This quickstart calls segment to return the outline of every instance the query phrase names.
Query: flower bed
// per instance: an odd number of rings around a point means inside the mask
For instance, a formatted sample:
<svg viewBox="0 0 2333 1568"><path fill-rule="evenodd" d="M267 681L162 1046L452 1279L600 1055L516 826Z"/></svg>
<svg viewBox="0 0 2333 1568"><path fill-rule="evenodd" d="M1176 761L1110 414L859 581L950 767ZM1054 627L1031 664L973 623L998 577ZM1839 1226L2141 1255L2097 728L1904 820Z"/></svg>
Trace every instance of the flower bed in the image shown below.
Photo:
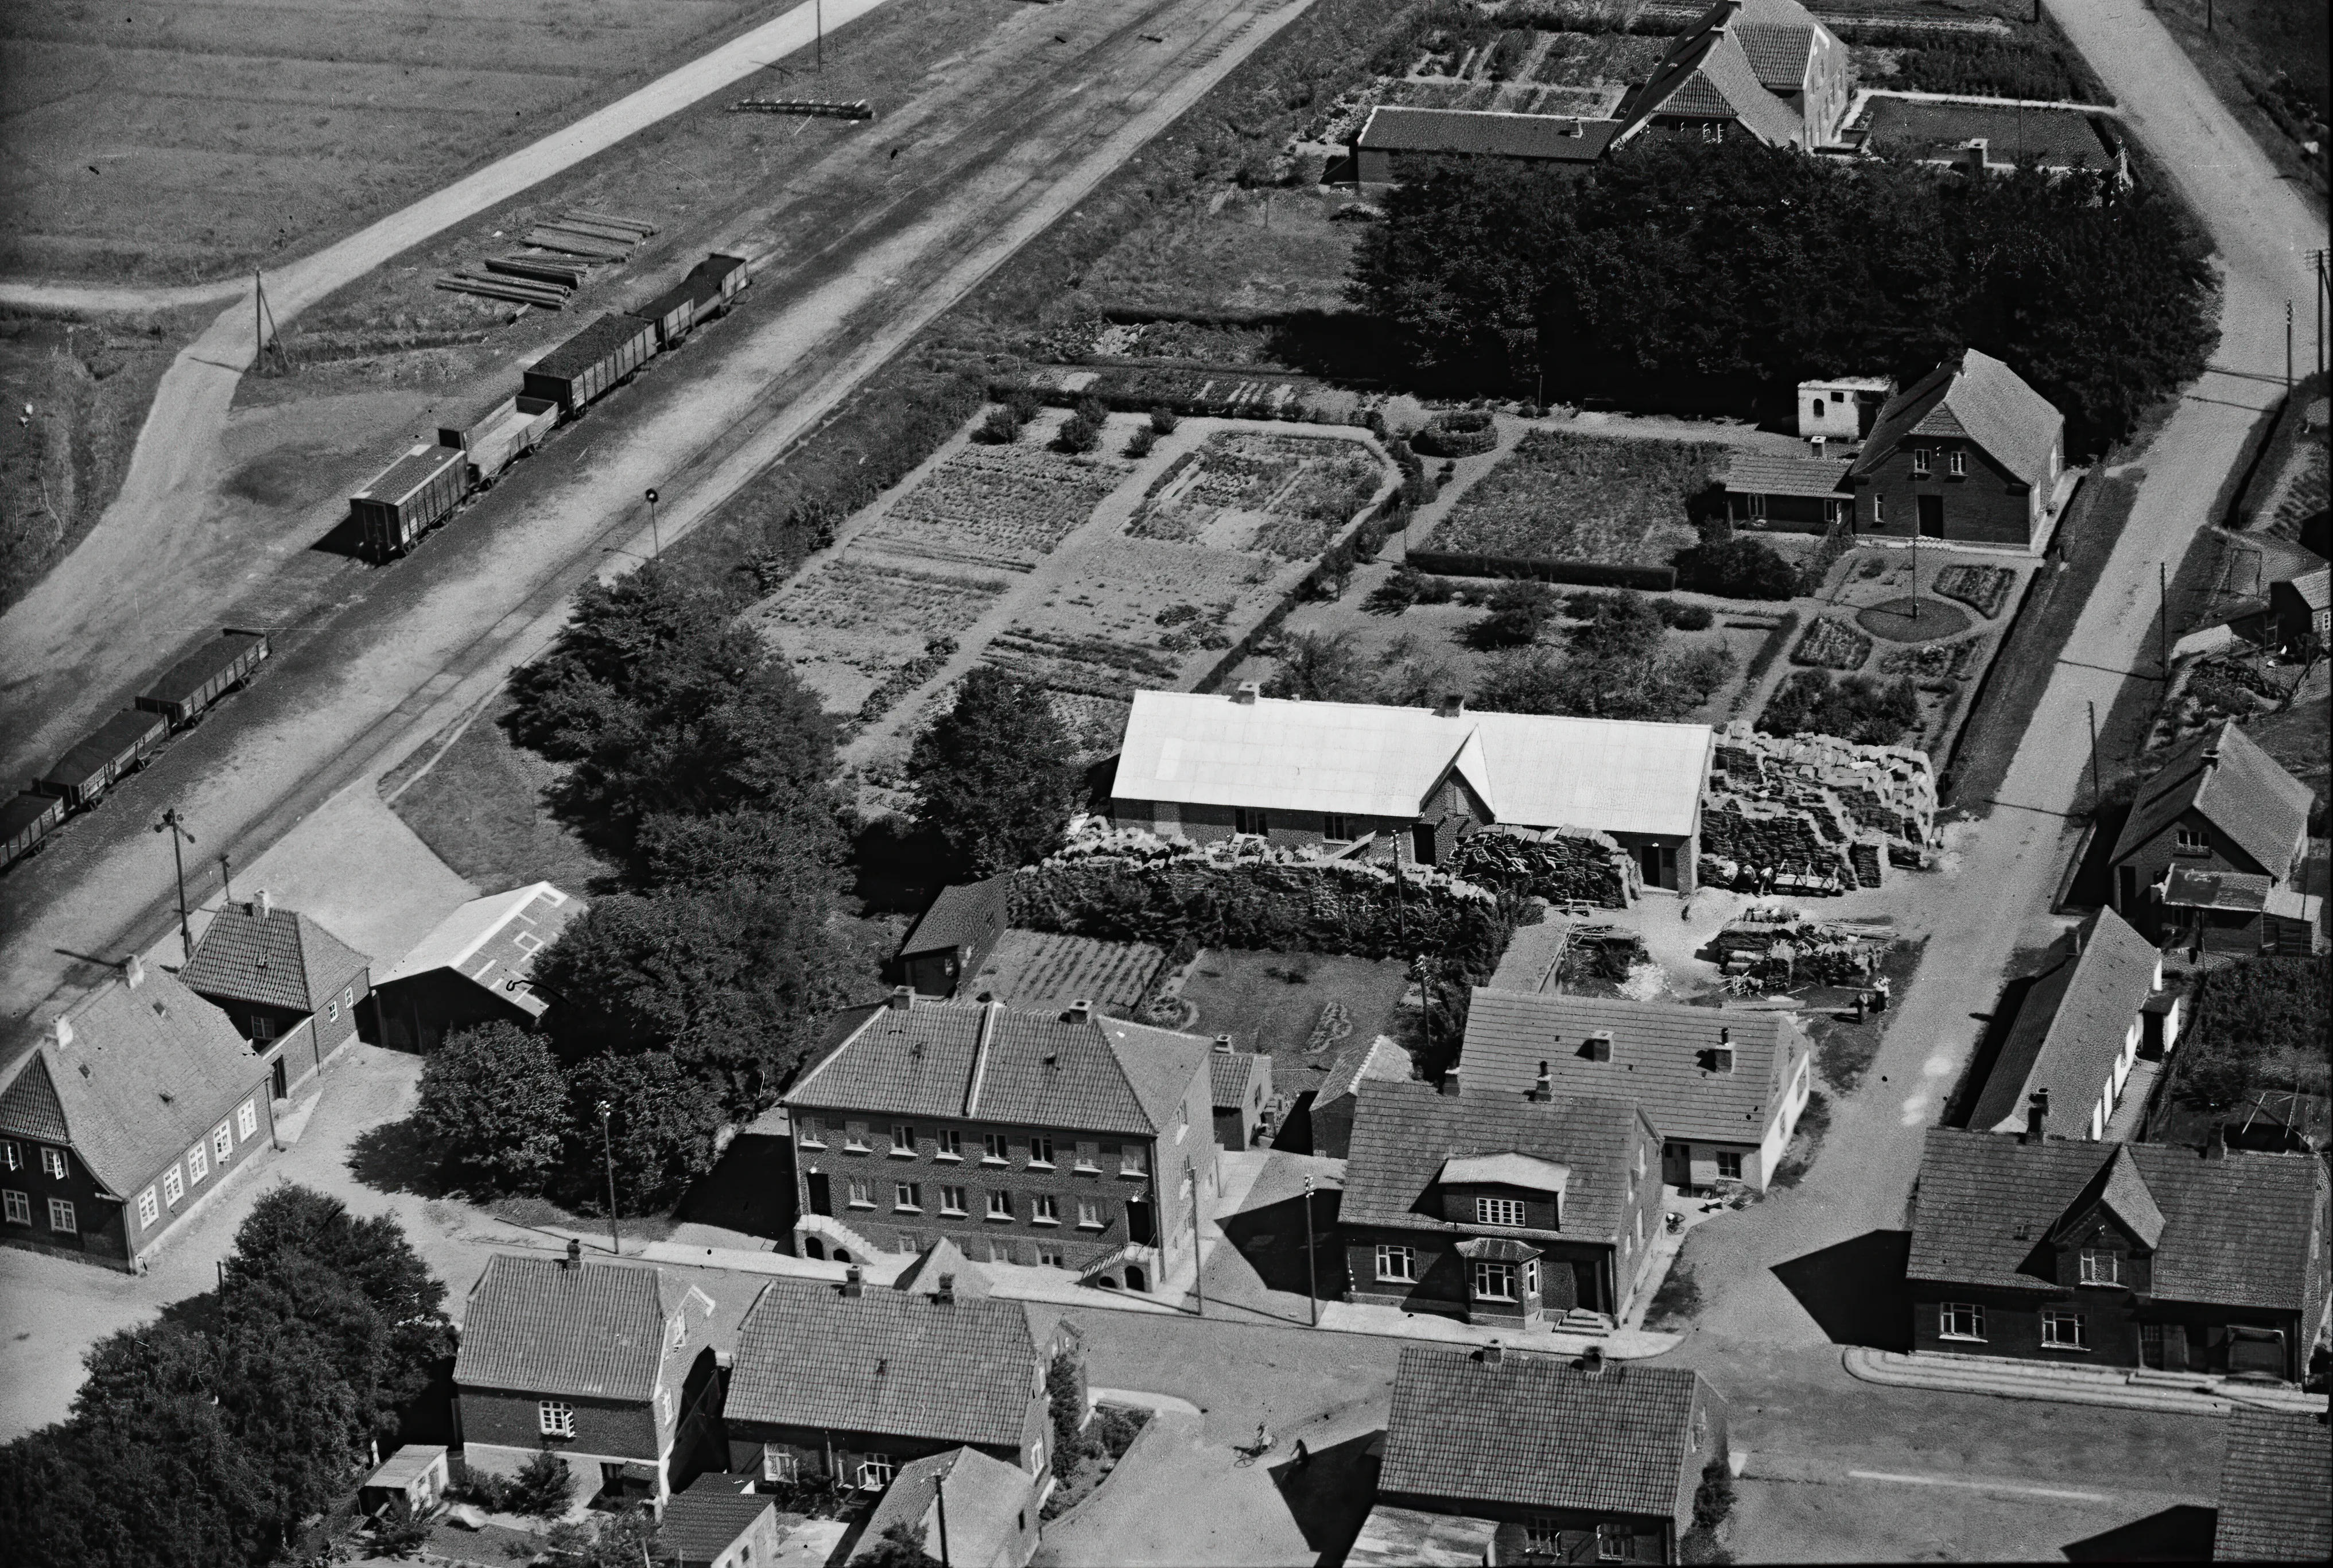
<svg viewBox="0 0 2333 1568"><path fill-rule="evenodd" d="M1973 623L1967 611L1938 598L1897 598L1861 611L1856 617L1858 625L1877 636L1897 643L1920 643L1945 640L1967 631Z"/></svg>
<svg viewBox="0 0 2333 1568"><path fill-rule="evenodd" d="M1496 448L1497 437L1493 417L1487 410L1461 409L1438 415L1411 438L1413 449L1424 455L1452 458L1483 454Z"/></svg>
<svg viewBox="0 0 2333 1568"><path fill-rule="evenodd" d="M1997 618L2016 580L2015 572L2004 567L1955 564L1939 570L1932 589L1936 595L1969 605L1988 619Z"/></svg>
<svg viewBox="0 0 2333 1568"><path fill-rule="evenodd" d="M1779 685L1756 721L1757 731L1784 736L1809 734L1827 735L1862 745L1896 746L1921 720L1916 689L1909 679L1883 682L1856 674L1835 679L1828 669L1817 668L1793 672Z"/></svg>
<svg viewBox="0 0 2333 1568"><path fill-rule="evenodd" d="M1789 659L1795 664L1821 667L1844 672L1861 669L1872 649L1872 637L1842 620L1829 617L1819 617L1809 623Z"/></svg>
<svg viewBox="0 0 2333 1568"><path fill-rule="evenodd" d="M1710 483L1728 449L1716 444L1612 438L1554 431L1532 431L1461 497L1425 545L1436 551L1666 567L1677 550L1696 544L1698 536L1687 515L1687 499Z"/></svg>
<svg viewBox="0 0 2333 1568"><path fill-rule="evenodd" d="M1224 431L1210 436L1187 464L1179 459L1147 497L1128 530L1136 537L1179 541L1195 541L1229 513L1258 514L1259 524L1245 539L1215 541L1221 547L1246 547L1290 560L1306 560L1320 553L1330 538L1376 492L1383 476L1382 464L1368 447L1330 438L1286 437Z"/></svg>
<svg viewBox="0 0 2333 1568"><path fill-rule="evenodd" d="M1976 666L1987 644L1983 638L1953 643L1935 643L1891 649L1883 653L1877 667L1878 672L1893 676L1908 675L1919 680L1955 680L1965 678Z"/></svg>

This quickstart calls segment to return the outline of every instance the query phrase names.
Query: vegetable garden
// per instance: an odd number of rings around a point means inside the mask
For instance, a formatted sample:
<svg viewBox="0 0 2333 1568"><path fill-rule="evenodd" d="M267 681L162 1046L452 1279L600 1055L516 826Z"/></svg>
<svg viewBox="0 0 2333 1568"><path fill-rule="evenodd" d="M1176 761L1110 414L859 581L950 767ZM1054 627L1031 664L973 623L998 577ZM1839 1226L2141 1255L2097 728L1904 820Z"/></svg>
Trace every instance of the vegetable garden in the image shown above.
<svg viewBox="0 0 2333 1568"><path fill-rule="evenodd" d="M1430 550L1640 565L1666 565L1676 551L1694 545L1699 537L1688 515L1687 500L1708 486L1729 450L1719 444L1606 438L1543 430L1530 433L1490 473L1465 492L1426 544Z"/></svg>

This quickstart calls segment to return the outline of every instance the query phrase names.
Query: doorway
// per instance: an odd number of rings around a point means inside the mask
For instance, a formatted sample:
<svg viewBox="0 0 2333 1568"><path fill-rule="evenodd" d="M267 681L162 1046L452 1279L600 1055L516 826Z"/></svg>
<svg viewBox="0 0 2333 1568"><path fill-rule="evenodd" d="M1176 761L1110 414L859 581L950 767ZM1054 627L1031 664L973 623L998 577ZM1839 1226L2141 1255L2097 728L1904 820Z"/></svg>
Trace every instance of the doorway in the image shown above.
<svg viewBox="0 0 2333 1568"><path fill-rule="evenodd" d="M1939 495L1921 495L1917 498L1918 532L1924 537L1941 538L1944 534L1944 497Z"/></svg>
<svg viewBox="0 0 2333 1568"><path fill-rule="evenodd" d="M288 1099L288 1074L284 1061L279 1056L271 1065L271 1095L274 1100L280 1101Z"/></svg>
<svg viewBox="0 0 2333 1568"><path fill-rule="evenodd" d="M1433 826L1422 823L1412 826L1412 859L1418 864L1432 865L1436 863L1435 832Z"/></svg>
<svg viewBox="0 0 2333 1568"><path fill-rule="evenodd" d="M1691 1144L1685 1142L1668 1141L1664 1143L1662 1154L1662 1182L1684 1189L1691 1185L1690 1161Z"/></svg>
<svg viewBox="0 0 2333 1568"><path fill-rule="evenodd" d="M1138 1245L1153 1245L1155 1241L1152 1210L1149 1204L1144 1199L1137 1198L1128 1200L1126 1210L1128 1241Z"/></svg>

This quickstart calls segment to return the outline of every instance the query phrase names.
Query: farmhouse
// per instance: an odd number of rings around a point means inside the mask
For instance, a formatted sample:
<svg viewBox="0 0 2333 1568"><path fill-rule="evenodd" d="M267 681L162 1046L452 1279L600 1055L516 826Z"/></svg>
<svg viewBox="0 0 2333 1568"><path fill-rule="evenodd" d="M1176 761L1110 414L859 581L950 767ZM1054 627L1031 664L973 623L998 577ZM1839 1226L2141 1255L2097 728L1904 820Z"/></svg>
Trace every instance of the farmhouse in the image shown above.
<svg viewBox="0 0 2333 1568"><path fill-rule="evenodd" d="M304 913L276 908L264 889L249 902L228 902L217 912L178 975L180 983L219 1007L267 1062L273 1097L283 1100L312 1079L357 1033L357 1008L370 998L370 958L351 949Z"/></svg>
<svg viewBox="0 0 2333 1568"><path fill-rule="evenodd" d="M1557 1094L1626 1097L1637 1101L1663 1140L1660 1181L1682 1188L1709 1189L1721 1182L1739 1182L1764 1191L1811 1092L1811 1047L1795 1015L1772 1011L1721 1011L1677 1004L1477 988L1473 995L1460 1060L1469 1094L1520 1097L1543 1087Z"/></svg>
<svg viewBox="0 0 2333 1568"><path fill-rule="evenodd" d="M919 994L944 999L954 996L965 978L977 974L1009 925L1010 873L974 882L945 887L905 938L896 957L901 978Z"/></svg>
<svg viewBox="0 0 2333 1568"><path fill-rule="evenodd" d="M1118 824L1206 842L1247 834L1282 847L1312 845L1331 855L1438 864L1464 834L1494 823L1531 829L1574 828L1607 833L1637 858L1646 886L1692 890L1703 794L1715 740L1709 726L1467 711L1456 698L1436 709L1263 697L1250 682L1232 695L1137 691L1116 770L1110 813Z"/></svg>
<svg viewBox="0 0 2333 1568"><path fill-rule="evenodd" d="M2140 789L2112 850L2113 907L2144 936L2161 943L2184 933L2198 943L2205 926L2196 919L2195 878L2230 873L2263 879L2262 909L2270 893L2290 888L2304 861L2312 793L2251 740L2232 718L2182 746ZM2184 910L2171 903L2171 872L2185 871L2179 897L2188 900Z"/></svg>
<svg viewBox="0 0 2333 1568"><path fill-rule="evenodd" d="M2298 1382L2323 1314L2328 1176L2314 1156L2232 1152L2218 1137L2200 1153L2191 1147L2050 1139L2044 1114L2020 1139L1942 1128L1928 1130L1914 1201L1914 1224L1906 1270L1915 1349L2078 1364L2232 1373L2252 1371Z"/></svg>
<svg viewBox="0 0 2333 1568"><path fill-rule="evenodd" d="M397 1049L431 1051L452 1031L494 1021L531 1023L547 1011L548 1002L529 984L535 957L587 906L545 881L462 904L376 983L384 1043Z"/></svg>
<svg viewBox="0 0 2333 1568"><path fill-rule="evenodd" d="M1675 41L1647 80L1623 101L1615 145L1644 133L1722 142L1730 135L1808 151L1829 142L1847 108L1850 82L1848 53L1840 41L1794 0L1722 0Z"/></svg>
<svg viewBox="0 0 2333 1568"><path fill-rule="evenodd" d="M2000 361L1971 348L1887 401L1848 474L1858 532L1875 540L1924 538L2036 552L2064 498L2064 417Z"/></svg>

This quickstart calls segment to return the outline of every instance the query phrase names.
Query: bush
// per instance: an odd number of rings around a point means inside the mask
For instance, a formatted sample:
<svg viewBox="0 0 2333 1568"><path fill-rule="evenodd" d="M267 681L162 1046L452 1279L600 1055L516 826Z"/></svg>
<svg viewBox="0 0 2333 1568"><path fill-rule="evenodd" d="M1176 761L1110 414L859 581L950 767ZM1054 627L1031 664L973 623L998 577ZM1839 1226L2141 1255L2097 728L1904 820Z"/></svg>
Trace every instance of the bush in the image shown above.
<svg viewBox="0 0 2333 1568"><path fill-rule="evenodd" d="M1093 1421L1093 1436L1106 1456L1113 1461L1122 1458L1150 1419L1150 1412L1145 1409L1105 1403L1095 1408Z"/></svg>
<svg viewBox="0 0 2333 1568"><path fill-rule="evenodd" d="M984 444L998 445L1012 444L1019 437L1022 422L1016 419L1009 409L1002 407L991 409L974 433L974 438Z"/></svg>
<svg viewBox="0 0 2333 1568"><path fill-rule="evenodd" d="M1003 400L1003 406L1017 425L1025 425L1034 419L1043 405L1037 392L1025 389L1018 389L1008 393Z"/></svg>
<svg viewBox="0 0 2333 1568"><path fill-rule="evenodd" d="M1069 454L1090 453L1099 446L1102 427L1099 421L1089 418L1082 411L1073 414L1063 422L1052 444L1056 450Z"/></svg>
<svg viewBox="0 0 2333 1568"><path fill-rule="evenodd" d="M557 1517L567 1510L571 1488L571 1473L566 1464L554 1453L543 1448L529 1459L514 1480L508 1492L507 1511L540 1517Z"/></svg>
<svg viewBox="0 0 2333 1568"><path fill-rule="evenodd" d="M1799 573L1793 566L1764 543L1744 536L1719 543L1697 544L1678 552L1674 558L1679 588L1727 598L1771 601L1793 599L1799 592Z"/></svg>
<svg viewBox="0 0 2333 1568"><path fill-rule="evenodd" d="M1162 406L1151 408L1148 414L1149 427L1156 435L1164 436L1173 434L1179 423L1178 417L1170 409Z"/></svg>
<svg viewBox="0 0 2333 1568"><path fill-rule="evenodd" d="M1679 1544L1681 1560L1689 1564L1721 1564L1733 1562L1733 1554L1717 1544L1717 1533L1733 1510L1735 1500L1734 1484L1729 1463L1722 1457L1711 1460L1704 1467L1695 1497L1693 1525Z"/></svg>
<svg viewBox="0 0 2333 1568"><path fill-rule="evenodd" d="M1554 590L1541 582L1522 580L1504 582L1492 592L1488 614L1468 630L1468 640L1475 648L1485 649L1520 647L1531 644L1555 613L1558 601Z"/></svg>
<svg viewBox="0 0 2333 1568"><path fill-rule="evenodd" d="M1916 688L1909 677L1885 683L1856 674L1835 679L1828 670L1819 668L1795 671L1777 688L1755 723L1761 732L1784 736L1810 733L1827 735L1862 744L1896 746L1919 719Z"/></svg>
<svg viewBox="0 0 2333 1568"><path fill-rule="evenodd" d="M1095 1439L1086 1433L1088 1412L1086 1380L1082 1362L1073 1352L1065 1350L1054 1355L1047 1372L1048 1407L1052 1436L1050 1467L1056 1478L1065 1481L1074 1473L1080 1462L1099 1447Z"/></svg>
<svg viewBox="0 0 2333 1568"><path fill-rule="evenodd" d="M1130 458L1140 459L1147 457L1154 448L1157 438L1156 432L1147 428L1139 428L1131 434L1125 449L1125 455Z"/></svg>
<svg viewBox="0 0 2333 1568"><path fill-rule="evenodd" d="M1708 629L1714 623L1714 615L1708 607L1660 597L1653 601L1653 607L1666 626L1676 630L1693 631Z"/></svg>

